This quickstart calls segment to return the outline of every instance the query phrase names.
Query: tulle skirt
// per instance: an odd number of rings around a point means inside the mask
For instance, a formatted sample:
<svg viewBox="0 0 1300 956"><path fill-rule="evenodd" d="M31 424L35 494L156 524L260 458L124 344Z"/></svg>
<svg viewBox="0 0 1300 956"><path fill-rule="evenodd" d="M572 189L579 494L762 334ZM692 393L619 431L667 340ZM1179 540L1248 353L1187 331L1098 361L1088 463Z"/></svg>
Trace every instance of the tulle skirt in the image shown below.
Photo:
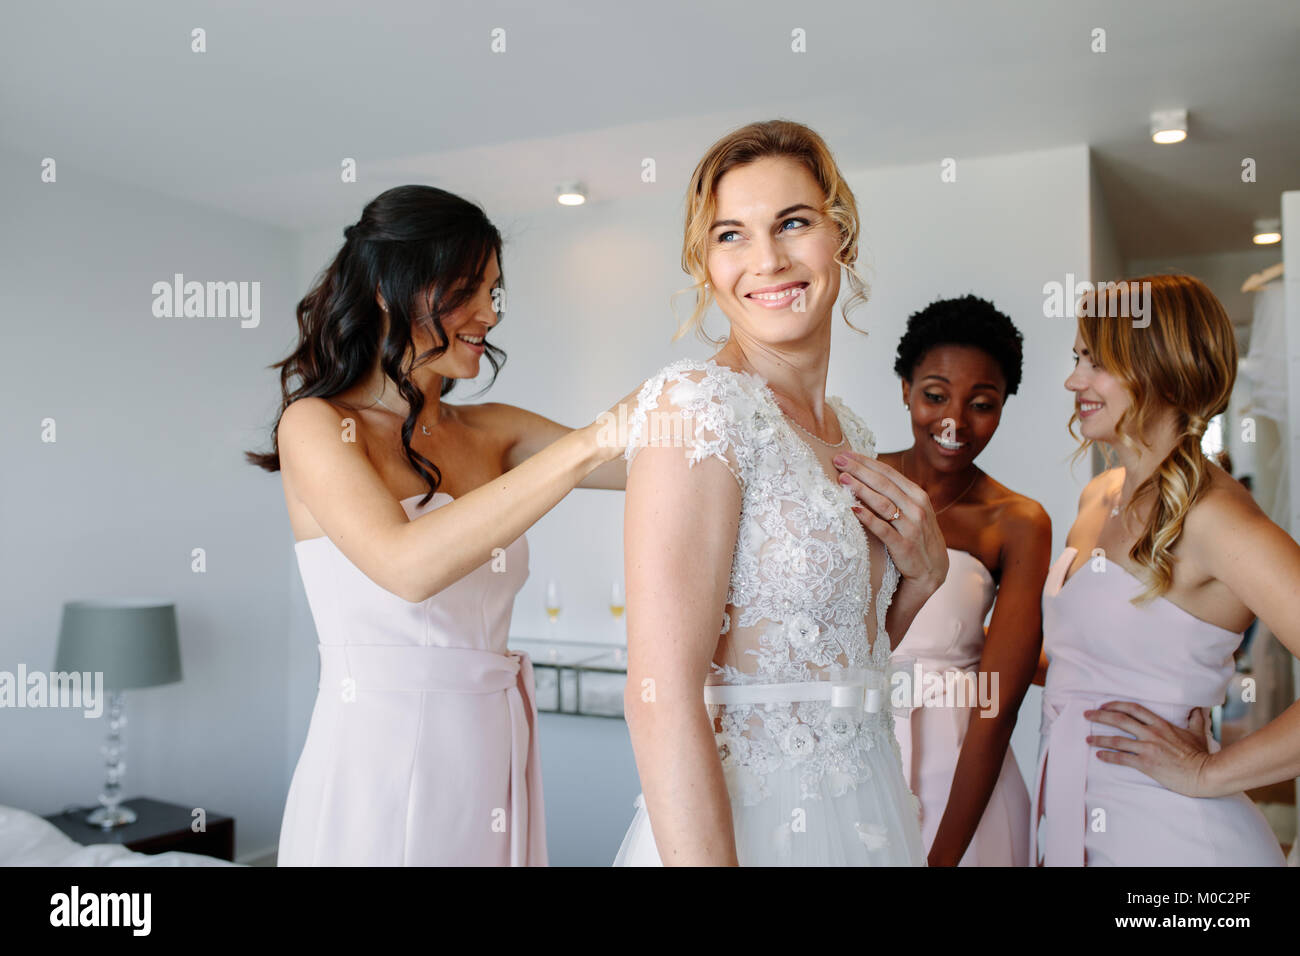
<svg viewBox="0 0 1300 956"><path fill-rule="evenodd" d="M803 797L799 774L794 770L780 770L766 776L767 795L750 806L741 796L734 777L728 779L738 859L742 866L926 866L926 856L918 816L918 804L905 783L896 749L878 746L867 754L868 777L865 781L829 774L820 781L816 798ZM660 860L643 797L638 795L634 817L613 865L617 866L660 866Z"/></svg>

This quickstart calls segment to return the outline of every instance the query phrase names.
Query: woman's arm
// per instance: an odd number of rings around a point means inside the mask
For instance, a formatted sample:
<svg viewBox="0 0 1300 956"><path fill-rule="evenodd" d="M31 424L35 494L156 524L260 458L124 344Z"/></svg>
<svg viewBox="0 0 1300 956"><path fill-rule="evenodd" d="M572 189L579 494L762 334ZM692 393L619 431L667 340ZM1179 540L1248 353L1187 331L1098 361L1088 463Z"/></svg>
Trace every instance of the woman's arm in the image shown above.
<svg viewBox="0 0 1300 956"><path fill-rule="evenodd" d="M1105 749L1097 751L1100 760L1139 768L1162 785L1190 796L1222 796L1300 776L1300 704L1298 700L1267 725L1211 755L1206 748L1203 715L1195 714L1188 729L1176 727L1140 705L1130 702L1110 702L1084 715L1095 722L1109 724L1133 734L1138 739L1112 736L1089 737L1087 741ZM1292 654L1300 657L1300 546L1258 508L1244 489L1238 494L1214 489L1190 512L1184 527L1190 559L1223 584L1264 623Z"/></svg>
<svg viewBox="0 0 1300 956"><path fill-rule="evenodd" d="M388 490L344 416L322 398L306 398L293 402L282 414L277 435L285 481L339 550L377 585L412 603L426 600L490 559L495 549L507 547L598 466L617 457L623 449L603 440L598 422L568 433L502 476L413 521Z"/></svg>
<svg viewBox="0 0 1300 956"><path fill-rule="evenodd" d="M929 854L930 866L958 866L980 822L999 777L1024 695L1038 665L1042 639L1041 620L1041 596L1050 563L1051 523L1044 509L1031 500L998 522L1005 534L1001 557L1001 583L979 666L980 676L994 694L993 711L988 714L972 710L951 786L949 799Z"/></svg>
<svg viewBox="0 0 1300 956"><path fill-rule="evenodd" d="M625 510L625 568L628 639L628 676L625 695L625 714L657 849L665 865L737 865L730 801L702 693L723 620L733 553L737 539L741 501L740 485L722 462L711 457L690 466L680 446L640 448L629 472Z"/></svg>
<svg viewBox="0 0 1300 956"><path fill-rule="evenodd" d="M1031 683L1040 686L1045 686L1046 675L1049 663L1045 650L1040 648L1039 656L1036 669Z"/></svg>
<svg viewBox="0 0 1300 956"><path fill-rule="evenodd" d="M528 410L500 403L493 403L494 413L500 417L507 434L505 467L508 471L572 431L573 429ZM625 490L627 466L620 457L597 466L578 483L578 487L592 489ZM628 397L635 399L635 393Z"/></svg>

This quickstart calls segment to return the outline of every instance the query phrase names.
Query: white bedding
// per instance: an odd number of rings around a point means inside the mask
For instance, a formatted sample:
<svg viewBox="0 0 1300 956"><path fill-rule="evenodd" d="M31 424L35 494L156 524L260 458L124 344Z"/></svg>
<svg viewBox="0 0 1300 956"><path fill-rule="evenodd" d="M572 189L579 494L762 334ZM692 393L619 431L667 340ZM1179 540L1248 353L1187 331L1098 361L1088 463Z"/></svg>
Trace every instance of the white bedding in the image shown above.
<svg viewBox="0 0 1300 956"><path fill-rule="evenodd" d="M60 866L83 867L118 866L231 866L239 865L209 856L173 851L150 855L134 852L121 845L104 843L83 846L70 838L52 824L35 814L12 807L0 806L0 866Z"/></svg>

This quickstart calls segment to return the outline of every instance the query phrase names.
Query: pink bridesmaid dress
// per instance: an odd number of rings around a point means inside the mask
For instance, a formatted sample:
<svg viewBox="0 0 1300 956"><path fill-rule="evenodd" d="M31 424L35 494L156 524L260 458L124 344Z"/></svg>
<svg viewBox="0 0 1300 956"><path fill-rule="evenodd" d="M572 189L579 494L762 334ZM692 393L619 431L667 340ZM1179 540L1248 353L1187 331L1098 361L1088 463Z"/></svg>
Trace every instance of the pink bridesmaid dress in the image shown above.
<svg viewBox="0 0 1300 956"><path fill-rule="evenodd" d="M321 681L305 744L291 782L280 835L278 865L547 865L533 673L528 656L506 649L514 598L528 576L528 546L522 534L500 555L427 600L413 604L383 589L354 566L326 536L298 542L295 549L319 639ZM418 495L401 501L411 520L453 499L439 491L421 509Z"/></svg>
<svg viewBox="0 0 1300 956"><path fill-rule="evenodd" d="M968 552L949 548L950 568L944 584L925 602L894 655L913 658L922 676L922 690L926 674L977 674L985 638L983 623L996 597L996 584L984 564ZM973 714L979 712L977 699L968 706L914 706L908 716L894 722L908 785L921 802L921 827L927 853L931 848L948 801L958 758ZM1029 861L1029 794L1009 746L982 818L959 866L1027 866Z"/></svg>
<svg viewBox="0 0 1300 956"><path fill-rule="evenodd" d="M1065 579L1078 550L1068 546L1050 571L1044 591L1044 641L1049 664L1043 698L1041 736L1032 811L1033 843L1048 866L1280 866L1285 864L1278 841L1262 814L1243 792L1216 798L1192 798L1171 791L1136 769L1101 761L1096 755L1099 748L1086 742L1086 735L1130 736L1118 728L1086 720L1082 713L1111 700L1134 700L1177 726L1186 727L1192 710L1221 703L1233 671L1233 654L1243 635L1205 622L1162 597L1141 609L1129 603L1142 589L1141 582L1122 566L1107 561L1104 571L1094 570L1091 560ZM1220 749L1207 730L1207 747Z"/></svg>

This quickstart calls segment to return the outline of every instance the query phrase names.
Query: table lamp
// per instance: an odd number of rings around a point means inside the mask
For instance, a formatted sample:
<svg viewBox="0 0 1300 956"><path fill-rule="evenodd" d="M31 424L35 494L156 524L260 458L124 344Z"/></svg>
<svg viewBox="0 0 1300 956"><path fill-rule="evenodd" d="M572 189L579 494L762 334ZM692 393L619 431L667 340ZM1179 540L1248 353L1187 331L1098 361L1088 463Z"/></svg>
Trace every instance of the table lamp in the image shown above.
<svg viewBox="0 0 1300 956"><path fill-rule="evenodd" d="M159 600L73 600L64 603L54 669L59 672L103 672L103 686L109 693L107 741L101 750L106 759L106 782L98 798L101 806L86 817L87 824L107 830L134 822L137 816L130 808L120 806L122 778L125 770L122 731L126 723L123 690L170 684L182 680L175 604Z"/></svg>

